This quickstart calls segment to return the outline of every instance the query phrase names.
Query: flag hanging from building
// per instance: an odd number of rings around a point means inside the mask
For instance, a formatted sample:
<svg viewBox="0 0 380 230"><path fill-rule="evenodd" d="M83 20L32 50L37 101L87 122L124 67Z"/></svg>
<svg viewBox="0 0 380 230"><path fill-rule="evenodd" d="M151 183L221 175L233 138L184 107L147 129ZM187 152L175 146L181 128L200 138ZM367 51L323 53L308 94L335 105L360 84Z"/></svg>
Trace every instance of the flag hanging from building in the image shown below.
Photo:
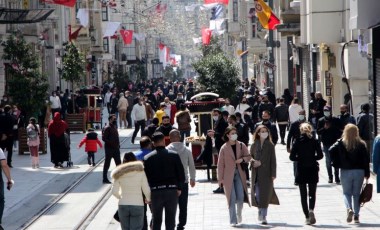
<svg viewBox="0 0 380 230"><path fill-rule="evenodd" d="M110 37L114 35L121 23L119 22L107 22L107 24L104 32L103 37Z"/></svg>
<svg viewBox="0 0 380 230"><path fill-rule="evenodd" d="M77 39L78 36L80 31L82 28L82 26L80 26L77 30L72 33L71 32L71 25L69 25L69 41L71 42L73 40Z"/></svg>
<svg viewBox="0 0 380 230"><path fill-rule="evenodd" d="M210 20L214 20L219 19L224 17L224 8L222 4L220 4L216 6L211 9L211 16Z"/></svg>
<svg viewBox="0 0 380 230"><path fill-rule="evenodd" d="M218 3L228 5L229 1L230 0L204 0L204 4L209 4Z"/></svg>
<svg viewBox="0 0 380 230"><path fill-rule="evenodd" d="M51 4L55 4L62 5L69 7L74 7L76 3L76 0L43 0L43 2Z"/></svg>
<svg viewBox="0 0 380 230"><path fill-rule="evenodd" d="M89 10L87 9L81 9L83 8L79 9L78 10L76 18L78 18L80 22L80 23L83 27L87 27L89 23Z"/></svg>
<svg viewBox="0 0 380 230"><path fill-rule="evenodd" d="M255 0L255 6L257 17L258 17L260 22L264 29L275 30L277 25L280 24L280 21L272 11L270 7L262 0Z"/></svg>
<svg viewBox="0 0 380 230"><path fill-rule="evenodd" d="M202 31L202 41L203 45L209 45L211 40L212 30L208 28L203 28Z"/></svg>
<svg viewBox="0 0 380 230"><path fill-rule="evenodd" d="M159 46L159 59L160 61L163 65L163 67L166 67L169 61L170 55L170 51L169 47L168 47L162 43L160 43Z"/></svg>
<svg viewBox="0 0 380 230"><path fill-rule="evenodd" d="M120 33L123 39L125 45L126 44L132 44L133 36L133 30L120 30Z"/></svg>

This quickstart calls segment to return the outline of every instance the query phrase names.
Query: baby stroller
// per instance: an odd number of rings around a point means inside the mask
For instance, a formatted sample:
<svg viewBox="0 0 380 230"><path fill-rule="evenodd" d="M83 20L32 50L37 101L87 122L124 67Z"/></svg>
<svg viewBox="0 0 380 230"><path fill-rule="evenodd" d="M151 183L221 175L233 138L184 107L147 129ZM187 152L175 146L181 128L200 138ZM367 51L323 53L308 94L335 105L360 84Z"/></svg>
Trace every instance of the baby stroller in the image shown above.
<svg viewBox="0 0 380 230"><path fill-rule="evenodd" d="M70 142L71 144L70 139L70 134L66 132L64 134L65 140L65 144L67 151L68 156L67 160L68 158L67 163L67 167L71 167L73 166L73 162L71 161L71 157Z"/></svg>

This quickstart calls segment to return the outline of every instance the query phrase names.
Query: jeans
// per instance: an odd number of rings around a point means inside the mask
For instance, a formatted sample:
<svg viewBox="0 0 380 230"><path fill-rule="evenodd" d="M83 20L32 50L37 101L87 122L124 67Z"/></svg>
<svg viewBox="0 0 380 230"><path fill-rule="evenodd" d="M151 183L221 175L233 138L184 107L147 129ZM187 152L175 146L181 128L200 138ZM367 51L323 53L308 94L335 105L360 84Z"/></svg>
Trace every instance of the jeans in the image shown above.
<svg viewBox="0 0 380 230"><path fill-rule="evenodd" d="M138 120L140 121L135 121L135 129L133 133L131 141L134 142L135 139L137 134L138 133L140 128L141 128L141 134L142 134L145 128L145 120Z"/></svg>
<svg viewBox="0 0 380 230"><path fill-rule="evenodd" d="M186 135L186 137L189 137L190 135L190 130L188 131L180 131L181 136L181 140L179 141L183 142ZM189 146L189 143L186 143L186 146Z"/></svg>
<svg viewBox="0 0 380 230"><path fill-rule="evenodd" d="M359 199L363 182L364 180L364 170L362 169L342 169L341 172L341 181L343 190L344 198L345 205L347 209L352 209L353 206L354 215L359 217L360 208ZM352 206L352 202L353 200L353 204Z"/></svg>
<svg viewBox="0 0 380 230"><path fill-rule="evenodd" d="M177 226L177 230L183 230L187 222L187 215L188 197L188 193L189 187L188 183L184 183L182 187L182 191L181 194L178 199L179 211L179 222Z"/></svg>
<svg viewBox="0 0 380 230"><path fill-rule="evenodd" d="M164 208L165 210L165 222L166 230L175 230L175 223L176 213L178 202L177 189L164 189L162 190L153 190L151 193L151 199L152 203L151 207L152 209L153 223L153 230L161 230L162 218L162 214Z"/></svg>
<svg viewBox="0 0 380 230"><path fill-rule="evenodd" d="M308 184L309 192L307 192L307 184L299 184L299 189L300 191L302 208L306 218L309 218L309 210L314 210L316 199L316 194L317 184L315 183L311 183L313 184ZM309 206L308 203L307 198L309 198Z"/></svg>
<svg viewBox="0 0 380 230"><path fill-rule="evenodd" d="M119 205L118 210L120 221L121 226L122 230L141 230L143 226L144 208L144 206L126 205Z"/></svg>
<svg viewBox="0 0 380 230"><path fill-rule="evenodd" d="M278 126L279 128L281 140L281 142L285 142L285 136L286 132L287 124L279 124Z"/></svg>
<svg viewBox="0 0 380 230"><path fill-rule="evenodd" d="M325 155L326 166L329 178L329 180L331 180L333 179L332 170L333 166L331 164L331 159L330 154L328 150L329 150L330 146L327 146L323 145L323 151ZM334 167L335 182L340 182L339 173L339 168L336 168Z"/></svg>
<svg viewBox="0 0 380 230"><path fill-rule="evenodd" d="M259 185L257 184L255 184L255 188L256 200L258 204L260 201L260 194ZM260 217L264 217L265 218L267 216L268 208L259 208L259 215Z"/></svg>
<svg viewBox="0 0 380 230"><path fill-rule="evenodd" d="M103 180L108 180L107 174L110 166L111 160L113 158L115 162L116 166L121 164L120 150L118 149L113 149L105 148L105 159L103 169Z"/></svg>
<svg viewBox="0 0 380 230"><path fill-rule="evenodd" d="M241 216L243 206L244 198L244 191L242 181L238 170L236 167L234 174L234 176L232 185L232 189L230 197L229 211L230 219L230 224L237 224L237 215ZM234 204L237 204L237 211L236 209L236 205Z"/></svg>

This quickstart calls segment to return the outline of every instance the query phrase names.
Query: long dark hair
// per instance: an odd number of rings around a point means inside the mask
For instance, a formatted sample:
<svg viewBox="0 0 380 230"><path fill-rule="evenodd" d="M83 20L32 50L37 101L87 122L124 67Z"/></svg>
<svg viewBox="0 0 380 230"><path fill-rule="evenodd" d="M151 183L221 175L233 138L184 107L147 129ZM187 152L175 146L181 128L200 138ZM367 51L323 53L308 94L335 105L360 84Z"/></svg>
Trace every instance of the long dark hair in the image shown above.
<svg viewBox="0 0 380 230"><path fill-rule="evenodd" d="M137 160L133 152L127 152L129 153L125 153L123 159L123 163L134 162L132 161L137 161Z"/></svg>
<svg viewBox="0 0 380 230"><path fill-rule="evenodd" d="M236 130L236 128L232 126L228 126L225 131L224 135L223 136L223 140L226 142L230 141L229 140L228 136L226 135L228 134L233 130L237 131Z"/></svg>
<svg viewBox="0 0 380 230"><path fill-rule="evenodd" d="M36 124L37 122L36 118L32 117L29 119L29 120L34 127L34 128L38 133L39 135L39 131L38 128Z"/></svg>

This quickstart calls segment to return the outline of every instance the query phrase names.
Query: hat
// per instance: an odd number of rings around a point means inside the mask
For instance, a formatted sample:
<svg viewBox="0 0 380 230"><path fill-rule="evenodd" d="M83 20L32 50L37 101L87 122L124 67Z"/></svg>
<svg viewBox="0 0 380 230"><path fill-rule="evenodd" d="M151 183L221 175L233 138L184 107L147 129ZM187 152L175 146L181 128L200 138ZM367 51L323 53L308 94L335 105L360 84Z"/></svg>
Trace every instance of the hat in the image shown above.
<svg viewBox="0 0 380 230"><path fill-rule="evenodd" d="M164 135L162 132L156 132L154 133L153 133L152 137L152 141L155 142L159 141L163 139L164 139L165 136Z"/></svg>
<svg viewBox="0 0 380 230"><path fill-rule="evenodd" d="M329 106L324 106L323 110L326 111L331 111L331 107Z"/></svg>

